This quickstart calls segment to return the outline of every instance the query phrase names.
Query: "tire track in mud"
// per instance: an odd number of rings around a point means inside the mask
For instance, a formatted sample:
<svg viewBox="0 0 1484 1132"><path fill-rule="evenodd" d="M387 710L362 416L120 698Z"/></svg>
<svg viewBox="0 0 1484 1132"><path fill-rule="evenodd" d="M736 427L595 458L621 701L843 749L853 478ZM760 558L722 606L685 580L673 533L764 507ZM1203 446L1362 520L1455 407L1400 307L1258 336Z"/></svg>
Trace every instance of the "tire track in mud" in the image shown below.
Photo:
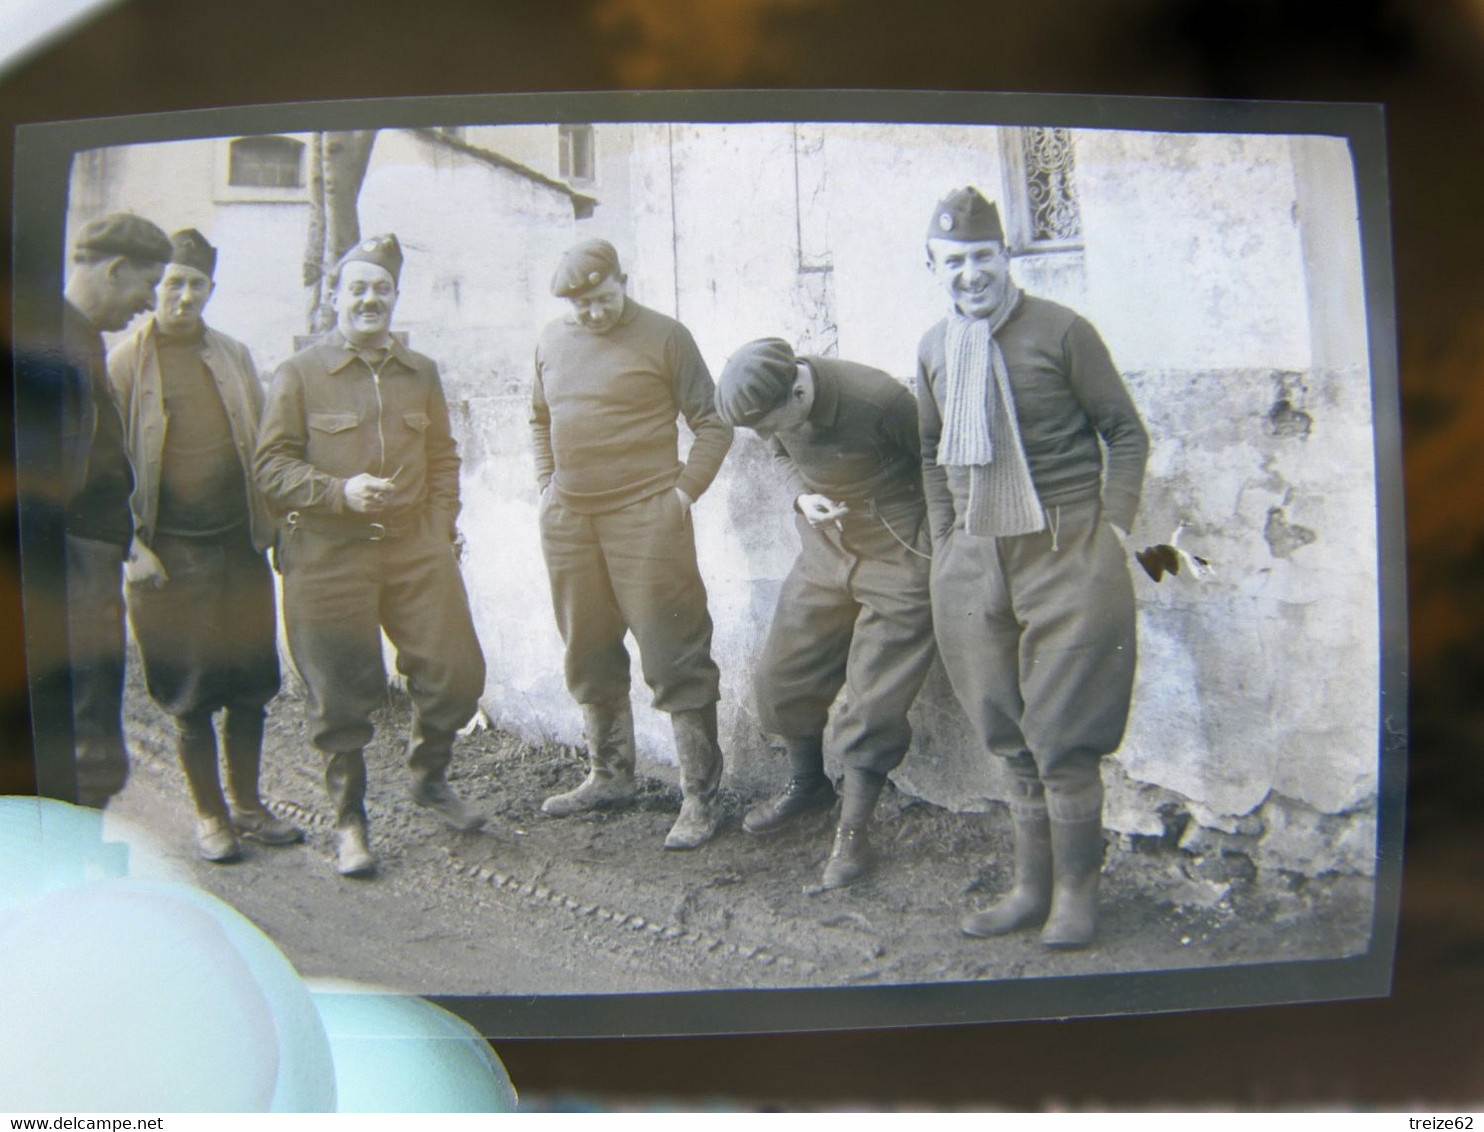
<svg viewBox="0 0 1484 1132"><path fill-rule="evenodd" d="M468 861L446 845L418 860L406 859L406 832L411 825L413 803L382 798L367 804L382 859L404 857L396 876L382 876L373 881L450 904L474 905L486 911L518 907L564 925L563 938L576 937L585 949L603 951L629 969L649 975L671 974L675 985L658 988L681 990L779 984L796 980L805 984L820 974L819 964L792 954L776 940L737 940L602 902L587 900L543 880L549 862L526 874L484 861ZM126 704L126 725L132 755L159 779L166 780L183 804L187 796L184 777L173 756L170 731L150 705ZM323 810L299 802L274 787L283 769L270 773L266 766L260 784L263 799L279 814L304 827L312 849L328 845L332 835L331 819ZM551 930L526 922L524 930L538 937L543 949L552 946ZM676 907L688 905L695 893L688 890ZM710 886L709 880L689 887L697 891ZM309 775L293 775L310 785Z"/></svg>
<svg viewBox="0 0 1484 1132"><path fill-rule="evenodd" d="M198 884L237 904L265 927L297 964L426 994L547 995L947 983L1213 966L1354 955L1369 942L1374 892L1365 878L1318 878L1294 889L1275 875L1236 884L1216 908L1187 904L1188 870L1203 863L1170 846L1113 847L1104 868L1098 946L1081 952L1051 952L1033 932L967 943L957 929L963 912L1009 884L1009 824L1005 815L954 814L888 790L872 835L880 858L871 878L847 889L821 893L814 884L829 842L829 814L763 840L737 831L737 815L750 799L723 791L727 824L715 843L696 853L664 853L658 845L679 803L679 790L655 777L645 778L632 807L555 821L540 814L539 798L577 782L585 768L581 751L487 730L461 739L450 777L456 789L493 818L483 834L454 833L402 792L410 704L394 693L375 717L376 737L366 750L370 785L367 807L382 874L367 885L337 878L329 866L331 832L319 757L310 744L301 700L289 689L269 707L261 787L272 805L307 829L314 858L253 851L243 865L220 871L190 858L189 807L167 720L148 699L135 665L126 702L129 737L141 764L141 810L192 861Z"/></svg>

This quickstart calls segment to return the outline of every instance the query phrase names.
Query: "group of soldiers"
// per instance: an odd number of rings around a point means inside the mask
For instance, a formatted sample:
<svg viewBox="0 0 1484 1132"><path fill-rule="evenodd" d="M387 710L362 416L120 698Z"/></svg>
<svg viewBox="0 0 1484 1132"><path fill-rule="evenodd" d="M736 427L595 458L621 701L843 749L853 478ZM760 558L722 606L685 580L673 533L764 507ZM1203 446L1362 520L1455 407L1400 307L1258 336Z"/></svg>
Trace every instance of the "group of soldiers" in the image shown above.
<svg viewBox="0 0 1484 1132"><path fill-rule="evenodd" d="M921 340L914 393L883 371L761 339L736 349L715 381L684 325L635 301L613 245L586 239L562 255L550 287L571 309L540 333L530 408L541 538L570 692L583 711L590 769L579 785L542 802L553 818L626 803L637 791L627 632L633 634L655 707L671 716L683 801L664 848L694 850L718 833L723 759L716 720L720 681L691 515L743 427L761 436L784 474L800 542L753 677L758 722L787 756L787 784L744 814L743 830L760 837L840 803L822 886L843 887L871 873L870 823L884 784L910 747L909 710L937 653L984 750L1003 758L1011 781L1016 879L1005 898L962 923L974 937L1038 927L1047 946L1083 947L1094 938L1103 843L1101 759L1120 745L1135 664L1134 611L1125 540L1139 502L1148 437L1096 330L1068 308L1019 292L996 206L970 187L941 200L927 225L926 260L952 306ZM120 723L125 596L150 695L173 719L204 858L235 860L243 837L282 846L304 835L263 805L257 788L265 707L279 685L270 546L281 577L289 652L307 690L308 738L323 755L340 874L372 874L363 755L386 684L380 635L390 638L414 709L407 754L412 799L466 832L485 821L447 782L455 736L476 713L486 671L458 564L459 462L436 364L391 334L403 260L395 235L362 240L334 268L335 328L280 366L265 397L246 347L205 324L217 253L194 229L166 235L135 215L112 214L81 229L66 290L64 346L75 376L64 400L69 624L80 801L98 806L122 787L127 768ZM152 309L155 314L104 359L101 335ZM844 774L840 791L825 770L826 742ZM219 711L227 781L223 792L214 715ZM681 460L678 418L695 437Z"/></svg>

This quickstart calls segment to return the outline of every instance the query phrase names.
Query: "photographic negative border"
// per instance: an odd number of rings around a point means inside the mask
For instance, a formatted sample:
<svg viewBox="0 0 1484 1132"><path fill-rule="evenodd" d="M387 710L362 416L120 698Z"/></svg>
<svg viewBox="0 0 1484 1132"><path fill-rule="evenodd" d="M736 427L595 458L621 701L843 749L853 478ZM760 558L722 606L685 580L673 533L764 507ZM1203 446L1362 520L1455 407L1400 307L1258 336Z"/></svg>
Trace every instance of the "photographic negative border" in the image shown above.
<svg viewBox="0 0 1484 1132"><path fill-rule="evenodd" d="M1065 95L776 91L495 95L283 104L26 125L17 133L14 235L17 454L27 652L33 663L43 642L64 639L64 615L56 597L63 561L60 519L48 496L57 459L55 394L41 381L23 346L58 340L70 163L75 152L102 147L248 134L430 126L445 124L847 122L1065 127L1172 132L1327 135L1347 139L1354 162L1368 337L1375 467L1381 658L1375 915L1369 951L1351 958L1066 977L848 988L466 998L435 997L492 1037L643 1036L848 1029L1157 1012L1380 996L1389 992L1399 907L1406 776L1406 602L1397 351L1383 113L1376 105L1235 102ZM65 672L30 671L38 791L50 797L74 798L70 693Z"/></svg>

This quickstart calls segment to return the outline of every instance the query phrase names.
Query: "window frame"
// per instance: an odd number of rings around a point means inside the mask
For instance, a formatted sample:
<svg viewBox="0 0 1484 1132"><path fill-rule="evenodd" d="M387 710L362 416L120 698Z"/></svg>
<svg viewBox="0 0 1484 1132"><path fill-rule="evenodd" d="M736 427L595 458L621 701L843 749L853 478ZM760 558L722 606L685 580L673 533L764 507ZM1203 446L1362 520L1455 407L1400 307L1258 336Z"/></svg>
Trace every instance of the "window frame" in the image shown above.
<svg viewBox="0 0 1484 1132"><path fill-rule="evenodd" d="M1033 236L1035 228L1030 198L1028 170L1025 155L1025 137L1028 131L1035 129L1060 130L1065 133L1075 156L1075 132L1061 127L1017 127L1002 127L1000 134L1004 187L1006 237L1016 255L1083 253L1085 246L1085 232L1081 230L1081 209L1074 179L1071 197L1078 205L1079 233L1076 237L1037 239Z"/></svg>
<svg viewBox="0 0 1484 1132"><path fill-rule="evenodd" d="M308 167L310 134L275 134L247 135L216 139L214 168L214 200L223 203L255 202L260 203L307 203L310 199L310 183L312 172ZM232 183L231 176L233 149L239 142L263 139L280 139L297 143L300 147L299 160L300 184L289 186L245 185Z"/></svg>
<svg viewBox="0 0 1484 1132"><path fill-rule="evenodd" d="M592 123L574 123L558 123L557 140L557 165L559 178L569 184L588 187L597 183L597 157L598 145L597 132ZM585 175L575 171L573 140L580 137L584 140L583 148L589 172Z"/></svg>

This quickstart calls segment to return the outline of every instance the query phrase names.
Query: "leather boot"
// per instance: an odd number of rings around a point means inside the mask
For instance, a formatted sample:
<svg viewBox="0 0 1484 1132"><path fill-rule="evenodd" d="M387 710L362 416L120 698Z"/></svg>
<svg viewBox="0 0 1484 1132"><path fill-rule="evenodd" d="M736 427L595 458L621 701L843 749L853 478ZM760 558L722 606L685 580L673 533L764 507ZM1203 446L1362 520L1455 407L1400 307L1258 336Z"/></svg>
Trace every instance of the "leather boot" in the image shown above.
<svg viewBox="0 0 1484 1132"><path fill-rule="evenodd" d="M434 810L453 829L465 832L477 830L485 824L486 816L469 806L457 796L447 781L446 772L452 756L453 733L432 728L417 719L408 748L408 764L413 778L408 794L416 804Z"/></svg>
<svg viewBox="0 0 1484 1132"><path fill-rule="evenodd" d="M582 705L589 758L589 771L582 783L572 790L546 798L541 805L542 812L555 817L560 817L622 803L634 797L635 741L631 702L626 698L615 701Z"/></svg>
<svg viewBox="0 0 1484 1132"><path fill-rule="evenodd" d="M257 705L229 705L224 712L224 744L232 823L241 835L266 845L281 846L302 842L305 836L300 828L278 817L262 802L259 792L259 781L264 725L264 709Z"/></svg>
<svg viewBox="0 0 1484 1132"><path fill-rule="evenodd" d="M885 774L850 767L845 774L841 816L830 855L824 869L821 884L826 889L844 887L868 876L874 859L867 835L871 818L885 782Z"/></svg>
<svg viewBox="0 0 1484 1132"><path fill-rule="evenodd" d="M673 712L671 718L679 765L683 799L681 811L664 842L665 849L686 850L698 847L711 839L719 829L721 818L718 793L723 767L723 757L719 746L716 704L712 703L703 708Z"/></svg>
<svg viewBox="0 0 1484 1132"><path fill-rule="evenodd" d="M1061 949L1084 948L1093 941L1096 931L1098 889L1104 849L1101 814L1103 795L1100 775L1075 792L1058 792L1048 786L1047 801L1050 824L1053 870L1051 909L1041 934L1045 946Z"/></svg>
<svg viewBox="0 0 1484 1132"><path fill-rule="evenodd" d="M334 810L334 834L338 873L348 877L365 877L375 872L377 861L368 843L368 824L364 806L366 783L366 770L362 751L328 753L326 767L326 785Z"/></svg>
<svg viewBox="0 0 1484 1132"><path fill-rule="evenodd" d="M743 829L750 834L764 834L774 832L806 813L827 808L836 801L835 789L823 770L822 737L816 736L784 738L791 766L791 778L783 792L749 809L743 819Z"/></svg>
<svg viewBox="0 0 1484 1132"><path fill-rule="evenodd" d="M174 721L178 756L196 811L196 841L200 857L214 863L227 863L240 859L241 848L231 824L220 782L216 733L209 713L187 717L176 717Z"/></svg>
<svg viewBox="0 0 1484 1132"><path fill-rule="evenodd" d="M1010 892L990 907L966 918L961 925L964 934L974 937L991 937L1043 924L1051 906L1052 872L1051 836L1044 789L1031 757L1027 754L1007 760L1012 772L1010 805L1014 840L1014 883Z"/></svg>

